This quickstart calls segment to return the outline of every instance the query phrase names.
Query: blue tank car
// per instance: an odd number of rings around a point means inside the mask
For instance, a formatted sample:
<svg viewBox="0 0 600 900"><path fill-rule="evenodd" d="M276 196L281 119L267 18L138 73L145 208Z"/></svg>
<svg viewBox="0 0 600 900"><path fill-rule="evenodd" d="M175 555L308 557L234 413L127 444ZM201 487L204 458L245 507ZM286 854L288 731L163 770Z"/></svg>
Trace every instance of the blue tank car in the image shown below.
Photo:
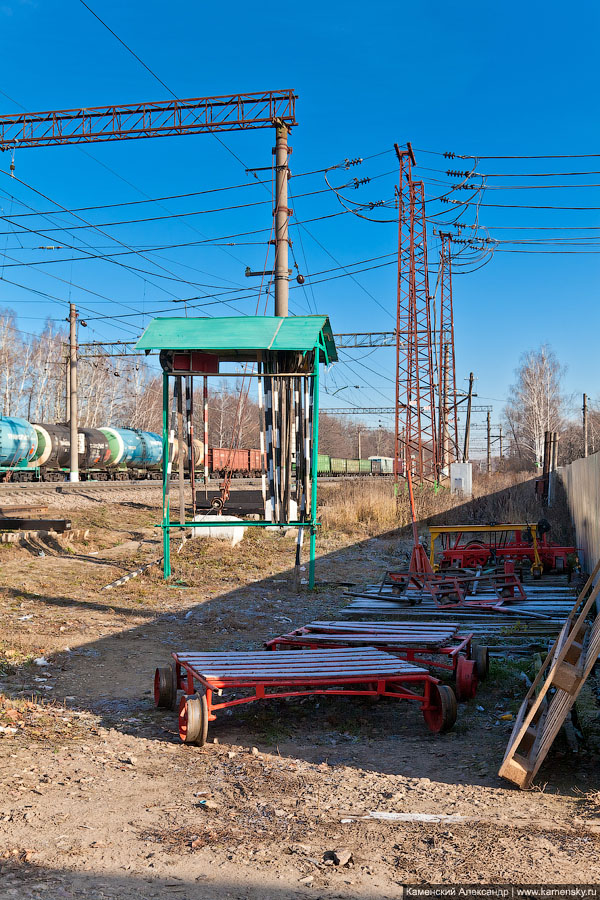
<svg viewBox="0 0 600 900"><path fill-rule="evenodd" d="M14 417L0 417L0 466L16 467L21 465L26 466L35 454L37 447L37 434L33 426L23 419Z"/></svg>
<svg viewBox="0 0 600 900"><path fill-rule="evenodd" d="M107 427L100 428L107 439L111 450L111 456L108 464L112 466L123 466L132 467L141 466L149 468L160 467L162 460L162 439L160 435L151 432L122 428Z"/></svg>

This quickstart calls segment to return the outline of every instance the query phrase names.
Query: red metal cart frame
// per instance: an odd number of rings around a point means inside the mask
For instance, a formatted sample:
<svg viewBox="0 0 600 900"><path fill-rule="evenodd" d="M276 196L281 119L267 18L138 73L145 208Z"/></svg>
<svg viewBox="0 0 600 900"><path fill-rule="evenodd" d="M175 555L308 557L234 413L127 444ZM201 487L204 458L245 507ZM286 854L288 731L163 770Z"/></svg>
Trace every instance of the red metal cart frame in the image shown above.
<svg viewBox="0 0 600 900"><path fill-rule="evenodd" d="M395 601L405 593L407 602L414 605L420 602L420 593L426 592L430 594L437 606L441 609L457 607L487 607L500 610L505 603L515 599L526 601L527 597L519 578L513 571L469 573L461 574L444 570L439 572L417 573L408 571L398 572L387 571L381 583L381 590L391 585ZM476 595L478 591L492 591L492 595ZM418 593L411 597L411 590Z"/></svg>
<svg viewBox="0 0 600 900"><path fill-rule="evenodd" d="M280 699L313 695L336 695L366 697L386 697L418 703L428 728L435 733L449 730L456 720L456 700L451 688L442 684L425 670L397 657L373 648L303 650L275 653L266 651L194 652L174 652L172 666L156 668L154 682L155 704L160 707L175 708L178 689L185 691L179 703L179 732L181 741L203 745L206 740L209 722L215 720L217 711L259 700ZM222 699L222 691L248 689L248 695Z"/></svg>
<svg viewBox="0 0 600 900"><path fill-rule="evenodd" d="M266 648L272 650L285 650L301 647L308 649L371 646L410 662L449 672L455 680L457 698L462 701L471 699L475 696L479 681L486 679L489 668L489 655L486 647L473 645L473 634L459 635L457 624L440 625L427 623L335 622L315 621L265 643Z"/></svg>

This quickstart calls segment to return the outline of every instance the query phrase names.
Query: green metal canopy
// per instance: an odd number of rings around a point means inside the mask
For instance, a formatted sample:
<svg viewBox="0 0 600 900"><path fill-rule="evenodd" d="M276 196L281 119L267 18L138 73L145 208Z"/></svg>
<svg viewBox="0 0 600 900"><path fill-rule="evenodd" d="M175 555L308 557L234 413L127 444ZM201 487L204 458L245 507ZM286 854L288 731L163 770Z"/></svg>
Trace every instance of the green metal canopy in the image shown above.
<svg viewBox="0 0 600 900"><path fill-rule="evenodd" d="M136 344L136 349L143 350L167 349L172 350L198 350L215 353L223 358L247 358L257 351L290 351L303 352L318 349L320 361L328 364L338 359L329 318L321 315L290 317L241 317L207 318L163 317L153 319Z"/></svg>

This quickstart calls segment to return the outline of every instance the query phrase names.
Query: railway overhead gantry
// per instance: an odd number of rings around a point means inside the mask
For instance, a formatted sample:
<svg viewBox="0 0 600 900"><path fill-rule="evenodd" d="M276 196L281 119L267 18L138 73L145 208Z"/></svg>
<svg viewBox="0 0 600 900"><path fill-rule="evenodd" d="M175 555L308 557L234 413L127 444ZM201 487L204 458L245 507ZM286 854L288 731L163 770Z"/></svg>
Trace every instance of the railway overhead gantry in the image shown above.
<svg viewBox="0 0 600 900"><path fill-rule="evenodd" d="M291 128L296 125L295 110L296 95L293 90L250 92L208 97L180 99L175 97L171 100L0 115L0 151L12 151L11 174L14 174L14 152L21 149L193 134L214 133L275 127L276 139L274 150L276 191L273 210L275 314L287 316L289 288L288 252L289 247L288 222L291 211L288 207L289 148L288 137ZM76 311L71 303L71 327L69 372L70 394L70 481L78 481Z"/></svg>

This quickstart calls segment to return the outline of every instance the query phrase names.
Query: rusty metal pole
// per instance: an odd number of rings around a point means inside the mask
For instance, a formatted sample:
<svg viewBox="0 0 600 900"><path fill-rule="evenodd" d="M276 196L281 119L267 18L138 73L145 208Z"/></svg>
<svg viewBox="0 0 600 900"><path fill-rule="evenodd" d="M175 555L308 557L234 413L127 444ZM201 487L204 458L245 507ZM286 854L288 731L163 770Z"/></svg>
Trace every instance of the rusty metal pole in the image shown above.
<svg viewBox="0 0 600 900"><path fill-rule="evenodd" d="M70 329L69 352L70 387L70 407L69 411L70 441L70 467L69 482L79 482L78 453L78 433L77 420L78 416L77 393L77 349L76 326L77 314L75 305L71 303L69 317Z"/></svg>
<svg viewBox="0 0 600 900"><path fill-rule="evenodd" d="M492 469L491 464L491 424L490 413L488 410L487 415L487 475L491 474Z"/></svg>
<svg viewBox="0 0 600 900"><path fill-rule="evenodd" d="M470 425L471 421L471 414L473 390L474 378L474 374L472 371L469 376L469 383L467 407L464 443L463 458L463 462L468 462L469 458Z"/></svg>
<svg viewBox="0 0 600 900"><path fill-rule="evenodd" d="M276 143L275 152L276 174L276 191L274 215L275 219L275 251L274 284L275 316L288 316L289 285L288 253L289 244L288 231L288 221L290 212L288 208L288 179L289 175L288 160L289 151L288 144L288 127L279 119L276 123Z"/></svg>
<svg viewBox="0 0 600 900"><path fill-rule="evenodd" d="M583 397L583 405L582 409L583 419L583 456L585 459L588 455L588 421L587 400L587 396L584 392Z"/></svg>
<svg viewBox="0 0 600 900"><path fill-rule="evenodd" d="M449 464L450 460L449 453L449 411L448 407L449 389L449 358L450 352L448 343L444 344L444 369L443 392L443 412L442 435L442 460L441 471L445 470Z"/></svg>

